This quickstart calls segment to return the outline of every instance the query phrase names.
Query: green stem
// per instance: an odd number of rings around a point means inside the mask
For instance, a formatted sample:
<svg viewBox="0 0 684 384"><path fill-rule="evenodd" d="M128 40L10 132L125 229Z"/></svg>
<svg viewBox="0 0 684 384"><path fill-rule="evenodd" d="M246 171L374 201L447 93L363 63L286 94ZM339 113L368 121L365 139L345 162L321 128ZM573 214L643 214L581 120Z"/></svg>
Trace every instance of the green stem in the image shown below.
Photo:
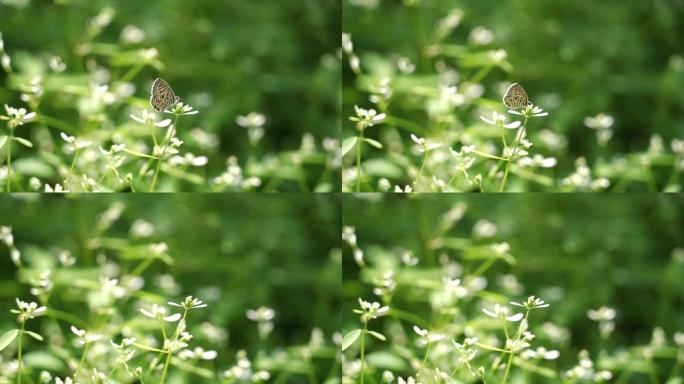
<svg viewBox="0 0 684 384"><path fill-rule="evenodd" d="M21 329L19 334L18 345L18 364L17 369L18 375L17 384L21 384L22 380L22 342L23 336L25 329L25 321L22 321L21 325Z"/></svg>
<svg viewBox="0 0 684 384"><path fill-rule="evenodd" d="M121 363L116 363L118 364L114 366L107 376L107 379L104 381L105 383L109 381L109 379L115 372L118 368L120 364Z"/></svg>
<svg viewBox="0 0 684 384"><path fill-rule="evenodd" d="M503 146L504 146L504 150L508 149L507 148L507 142L505 138L505 134L504 130L503 123L501 123L500 130L500 134Z"/></svg>
<svg viewBox="0 0 684 384"><path fill-rule="evenodd" d="M509 357L507 363L507 364L502 382L502 384L505 384L507 381L510 370L512 364L513 354L512 352L509 352Z"/></svg>
<svg viewBox="0 0 684 384"><path fill-rule="evenodd" d="M123 82L127 82L133 79L142 69L145 65L144 61L143 63L139 63L130 69L124 74L120 80Z"/></svg>
<svg viewBox="0 0 684 384"><path fill-rule="evenodd" d="M521 337L523 332L524 326L527 322L530 311L531 310L527 309L524 318L521 322L516 333L516 336L513 344L517 344L517 342ZM509 355L503 379L501 384L505 384L507 381L512 363L513 358L514 354L514 350L510 349L512 350L507 351Z"/></svg>
<svg viewBox="0 0 684 384"><path fill-rule="evenodd" d="M363 140L363 130L360 130L356 145L356 166L357 170L356 175L356 192L360 192L361 182L361 144Z"/></svg>
<svg viewBox="0 0 684 384"><path fill-rule="evenodd" d="M161 379L159 384L164 384L168 371L170 364L172 352L169 348L165 351L167 355L166 357L162 375ZM182 318L179 322L176 328L172 342L168 346L167 348L173 346L177 340L180 334L181 324L185 323L187 313L187 309L184 309L184 312Z"/></svg>
<svg viewBox="0 0 684 384"><path fill-rule="evenodd" d="M64 179L63 184L65 189L67 189L67 184L69 177L70 177L76 162L78 154L78 149L75 149L74 156L70 167Z"/></svg>
<svg viewBox="0 0 684 384"><path fill-rule="evenodd" d="M13 130L14 129L10 128L9 133L9 135L7 143L6 160L7 168L7 193L11 192L11 181L12 177L11 172L11 149L12 143L14 139Z"/></svg>
<svg viewBox="0 0 684 384"><path fill-rule="evenodd" d="M88 351L89 345L89 343L86 343L84 347L84 351L81 359L76 369L74 374L74 378L76 378L85 359Z"/></svg>
<svg viewBox="0 0 684 384"><path fill-rule="evenodd" d="M506 165L503 178L499 188L499 192L503 192L507 181L508 176L511 163L512 160L518 151L520 142L524 134L526 128L526 124L528 120L526 116L523 125L520 129L515 141L512 147L513 149L511 153L507 156Z"/></svg>
<svg viewBox="0 0 684 384"><path fill-rule="evenodd" d="M426 348L426 352L423 360L420 367L419 368L419 372L417 373L417 377L422 377L422 371L428 358L431 346L431 343L428 342Z"/></svg>
<svg viewBox="0 0 684 384"><path fill-rule="evenodd" d="M360 348L361 370L360 384L364 384L365 374L365 337L367 330L367 322L364 322L363 331L361 335Z"/></svg>
<svg viewBox="0 0 684 384"><path fill-rule="evenodd" d="M480 68L476 74L471 78L469 82L476 83L477 83L481 82L488 73L492 70L493 66L491 64L484 67Z"/></svg>
<svg viewBox="0 0 684 384"><path fill-rule="evenodd" d="M168 147L175 132L178 119L179 115L176 114L172 128L170 133L168 137L165 141L163 146L162 151L158 160L152 182L150 187L149 192L154 192L157 180L161 165Z"/></svg>
<svg viewBox="0 0 684 384"><path fill-rule="evenodd" d="M429 154L429 150L427 149L425 149L425 154L422 161L421 166L417 175L416 178L413 183L414 191L416 191L416 186L419 179L421 178L425 164Z"/></svg>

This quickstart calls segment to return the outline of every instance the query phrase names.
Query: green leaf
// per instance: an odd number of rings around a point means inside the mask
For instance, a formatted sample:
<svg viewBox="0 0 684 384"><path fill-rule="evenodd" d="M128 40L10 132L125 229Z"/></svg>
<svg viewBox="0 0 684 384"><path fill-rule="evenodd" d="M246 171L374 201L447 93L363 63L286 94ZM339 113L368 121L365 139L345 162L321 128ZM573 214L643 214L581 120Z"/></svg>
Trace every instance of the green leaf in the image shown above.
<svg viewBox="0 0 684 384"><path fill-rule="evenodd" d="M409 368L408 364L404 360L397 356L391 353L385 351L369 353L366 357L368 364L378 369L386 369L394 371L401 371L405 370Z"/></svg>
<svg viewBox="0 0 684 384"><path fill-rule="evenodd" d="M386 337L383 335L377 332L371 331L367 331L369 334L382 341L386 341Z"/></svg>
<svg viewBox="0 0 684 384"><path fill-rule="evenodd" d="M12 163L13 166L18 173L25 175L35 176L41 178L47 178L54 177L56 173L55 172L54 168L47 163L35 157L26 157L15 160Z"/></svg>
<svg viewBox="0 0 684 384"><path fill-rule="evenodd" d="M2 148L6 143L8 139L8 136L4 135L2 136L0 136L0 148Z"/></svg>
<svg viewBox="0 0 684 384"><path fill-rule="evenodd" d="M17 336L19 332L19 330L18 329L14 329L4 333L0 338L0 351L4 350Z"/></svg>
<svg viewBox="0 0 684 384"><path fill-rule="evenodd" d="M24 357L25 363L35 369L47 370L52 371L61 371L66 368L64 362L59 358L50 353L40 351L36 352L27 353Z"/></svg>
<svg viewBox="0 0 684 384"><path fill-rule="evenodd" d="M361 334L362 330L360 329L354 329L346 334L343 338L342 345L342 351L346 350L348 348L358 339Z"/></svg>
<svg viewBox="0 0 684 384"><path fill-rule="evenodd" d="M146 154L133 150L127 148L123 148L123 151L130 154L138 157L142 157L152 159L158 159L158 157Z"/></svg>
<svg viewBox="0 0 684 384"><path fill-rule="evenodd" d="M359 138L355 136L347 138L343 141L342 148L342 156L344 156L350 151L352 150L357 143L358 139Z"/></svg>
<svg viewBox="0 0 684 384"><path fill-rule="evenodd" d="M23 331L27 334L37 340L42 341L44 340L42 336L41 335L31 331Z"/></svg>
<svg viewBox="0 0 684 384"><path fill-rule="evenodd" d="M378 149L382 149L383 147L381 143L375 140L368 138L364 138L363 140L373 146Z"/></svg>
<svg viewBox="0 0 684 384"><path fill-rule="evenodd" d="M30 141L20 137L14 137L14 140L25 146L29 148L33 148L33 144Z"/></svg>

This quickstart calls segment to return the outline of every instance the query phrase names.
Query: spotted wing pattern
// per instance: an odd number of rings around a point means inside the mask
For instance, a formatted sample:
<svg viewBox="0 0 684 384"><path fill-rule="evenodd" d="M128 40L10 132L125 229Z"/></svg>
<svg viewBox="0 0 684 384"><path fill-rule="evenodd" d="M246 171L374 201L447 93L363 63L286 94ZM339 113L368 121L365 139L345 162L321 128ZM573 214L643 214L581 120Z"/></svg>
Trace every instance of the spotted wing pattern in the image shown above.
<svg viewBox="0 0 684 384"><path fill-rule="evenodd" d="M156 78L152 85L151 92L150 103L154 110L160 112L165 110L180 101L180 98L176 96L171 88L168 83L160 78Z"/></svg>
<svg viewBox="0 0 684 384"><path fill-rule="evenodd" d="M503 98L503 102L506 107L512 109L516 109L523 108L531 104L527 93L523 87L517 83L513 83L507 90Z"/></svg>

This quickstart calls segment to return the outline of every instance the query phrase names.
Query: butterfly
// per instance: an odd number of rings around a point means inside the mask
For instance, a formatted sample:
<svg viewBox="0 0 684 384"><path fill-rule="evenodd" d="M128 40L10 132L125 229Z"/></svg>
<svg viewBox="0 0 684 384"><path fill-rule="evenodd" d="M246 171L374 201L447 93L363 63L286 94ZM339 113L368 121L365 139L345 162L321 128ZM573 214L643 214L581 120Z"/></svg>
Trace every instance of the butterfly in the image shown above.
<svg viewBox="0 0 684 384"><path fill-rule="evenodd" d="M179 102L181 99L177 96L175 94L169 84L165 81L160 78L156 78L152 84L151 91L150 103L154 110L159 112L163 111Z"/></svg>
<svg viewBox="0 0 684 384"><path fill-rule="evenodd" d="M514 109L524 108L525 107L532 104L525 89L518 83L514 83L508 87L507 91L503 97L503 103L507 108Z"/></svg>

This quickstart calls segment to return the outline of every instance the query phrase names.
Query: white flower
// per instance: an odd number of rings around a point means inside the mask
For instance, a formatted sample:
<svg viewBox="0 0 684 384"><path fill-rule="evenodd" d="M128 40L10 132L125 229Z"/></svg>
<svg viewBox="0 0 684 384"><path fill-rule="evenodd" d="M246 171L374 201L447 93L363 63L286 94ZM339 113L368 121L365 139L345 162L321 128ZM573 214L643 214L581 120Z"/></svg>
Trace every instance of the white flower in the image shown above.
<svg viewBox="0 0 684 384"><path fill-rule="evenodd" d="M101 339L102 337L101 335L88 333L84 330L80 330L74 326L72 325L70 328L73 333L78 337L81 344L85 344L97 341Z"/></svg>
<svg viewBox="0 0 684 384"><path fill-rule="evenodd" d="M355 228L352 226L344 226L343 229L342 236L342 240L346 242L352 247L356 247L357 245L357 238L355 232Z"/></svg>
<svg viewBox="0 0 684 384"><path fill-rule="evenodd" d="M134 221L129 231L132 237L139 238L146 238L152 236L155 232L155 226L151 223L143 219L139 219Z"/></svg>
<svg viewBox="0 0 684 384"><path fill-rule="evenodd" d="M521 303L517 302L510 302L511 305L517 306L525 308L529 310L549 307L550 305L546 303L542 300L541 299L534 296L529 296L526 302Z"/></svg>
<svg viewBox="0 0 684 384"><path fill-rule="evenodd" d="M610 115L602 113L600 113L594 117L586 117L584 120L584 124L589 128L599 130L608 129L612 126L614 122L614 118Z"/></svg>
<svg viewBox="0 0 684 384"><path fill-rule="evenodd" d="M352 121L357 123L356 126L358 130L364 130L365 128L374 126L374 125L382 123L385 119L386 115L383 113L378 114L376 110L372 109L367 110L354 105L356 115L349 118Z"/></svg>
<svg viewBox="0 0 684 384"><path fill-rule="evenodd" d="M69 148L73 151L79 150L83 148L85 148L92 144L92 141L82 140L77 138L73 136L70 136L63 132L61 132L60 135L63 140L69 144Z"/></svg>
<svg viewBox="0 0 684 384"><path fill-rule="evenodd" d="M604 306L599 307L601 308L595 309L590 309L587 313L588 318L594 321L610 321L614 319L616 315L616 310L612 308Z"/></svg>
<svg viewBox="0 0 684 384"><path fill-rule="evenodd" d="M187 296L183 302L182 303L168 302L167 304L174 306L183 308L187 310L191 309L208 307L207 306L207 304L205 304L200 300L191 296Z"/></svg>
<svg viewBox="0 0 684 384"><path fill-rule="evenodd" d="M202 347L198 347L193 350L183 350L179 353L179 357L183 359L191 359L195 358L205 360L214 360L218 355L216 351L212 350L205 351Z"/></svg>
<svg viewBox="0 0 684 384"><path fill-rule="evenodd" d="M50 373L47 371L41 371L39 378L40 381L44 383L49 383L51 380L52 382L52 377Z"/></svg>
<svg viewBox="0 0 684 384"><path fill-rule="evenodd" d="M471 32L469 36L469 41L474 44L479 45L486 45L491 43L494 39L494 33L490 30L484 27L480 26L476 26Z"/></svg>
<svg viewBox="0 0 684 384"><path fill-rule="evenodd" d="M487 220L478 220L473 227L472 231L474 236L480 238L487 238L495 236L497 232L497 225Z"/></svg>
<svg viewBox="0 0 684 384"><path fill-rule="evenodd" d="M442 340L445 336L441 334L432 333L425 329L422 329L414 325L413 328L414 332L420 336L425 343L429 343L436 342Z"/></svg>
<svg viewBox="0 0 684 384"><path fill-rule="evenodd" d="M10 310L11 313L18 314L18 318L19 322L24 322L29 319L32 319L39 316L44 315L47 309L45 306L38 307L37 303L33 302L28 303L20 300L17 297L15 300L17 304L18 309L14 309Z"/></svg>
<svg viewBox="0 0 684 384"><path fill-rule="evenodd" d="M182 102L177 102L171 111L163 111L166 113L171 113L177 115L192 115L197 114L200 112L196 110L195 110L189 105Z"/></svg>
<svg viewBox="0 0 684 384"><path fill-rule="evenodd" d="M140 43L144 40L145 36L145 32L140 28L134 25L126 25L122 30L120 36L120 40L125 44L136 44Z"/></svg>
<svg viewBox="0 0 684 384"><path fill-rule="evenodd" d="M431 143L427 141L423 138L420 138L413 134L410 134L411 138L416 144L420 145L421 149L421 152L428 151L438 148L443 144L439 143Z"/></svg>
<svg viewBox="0 0 684 384"><path fill-rule="evenodd" d="M21 254L19 250L15 248L11 248L10 251L10 256L13 263L18 267L22 266L21 259Z"/></svg>
<svg viewBox="0 0 684 384"><path fill-rule="evenodd" d="M162 319L168 322L175 322L181 319L181 314L177 313L169 316L165 316L167 312L166 308L156 305L158 304L153 304L149 311L141 307L140 311L144 316L155 319Z"/></svg>
<svg viewBox="0 0 684 384"><path fill-rule="evenodd" d="M530 104L520 111L512 110L508 110L509 113L517 115L525 116L526 118L547 116L548 114L549 113L543 111L541 108Z"/></svg>
<svg viewBox="0 0 684 384"><path fill-rule="evenodd" d="M560 352L556 350L547 350L543 347L539 347L535 350L527 349L521 353L521 356L526 359L533 359L538 358L548 360L554 360L559 358Z"/></svg>
<svg viewBox="0 0 684 384"><path fill-rule="evenodd" d="M361 318L364 323L368 321L388 314L390 308L387 306L382 306L377 302L368 302L363 300L359 298L360 309L353 309L354 313L361 314Z"/></svg>
<svg viewBox="0 0 684 384"><path fill-rule="evenodd" d="M156 122L156 114L147 111L143 109L141 117L131 114L130 117L137 122L144 124L151 125L157 127L162 128L166 127L170 125L172 121L171 119L166 119Z"/></svg>
<svg viewBox="0 0 684 384"><path fill-rule="evenodd" d="M241 115L236 118L236 123L241 126L247 128L259 128L263 126L266 122L266 118L263 114L256 112L251 112L246 115Z"/></svg>
<svg viewBox="0 0 684 384"><path fill-rule="evenodd" d="M6 111L7 115L0 115L0 120L8 120L8 128L13 129L17 126L24 125L22 124L34 121L36 117L36 113L34 112L27 113L27 110L23 108L16 109L5 104L4 106Z"/></svg>
<svg viewBox="0 0 684 384"><path fill-rule="evenodd" d="M353 43L351 38L351 34L347 33L342 33L341 40L341 44L343 51L347 54L352 54L353 52Z"/></svg>
<svg viewBox="0 0 684 384"><path fill-rule="evenodd" d="M246 315L247 318L253 321L261 322L266 321L272 321L275 316L275 312L273 309L266 307L262 306L256 309L251 309L247 310Z"/></svg>
<svg viewBox="0 0 684 384"><path fill-rule="evenodd" d="M557 159L553 157L546 158L539 154L536 154L532 157L524 157L519 160L518 164L522 166L538 166L542 168L551 168L555 167L557 163Z"/></svg>
<svg viewBox="0 0 684 384"><path fill-rule="evenodd" d="M44 184L44 191L47 193L67 193L70 191L66 189L59 183L53 187L48 184Z"/></svg>
<svg viewBox="0 0 684 384"><path fill-rule="evenodd" d="M510 123L506 124L507 116L494 111L493 110L491 119L485 117L481 115L480 118L483 121L488 124L509 129L516 129L521 125L521 121L514 121Z"/></svg>
<svg viewBox="0 0 684 384"><path fill-rule="evenodd" d="M413 190L411 186L410 185L406 185L403 189L398 185L395 185L394 189L394 193L411 193Z"/></svg>
<svg viewBox="0 0 684 384"><path fill-rule="evenodd" d="M523 314L521 313L514 314L509 316L509 308L502 306L497 303L494 307L494 310L492 311L486 308L482 308L483 313L491 317L499 319L505 319L506 321L515 322L519 321L523 318Z"/></svg>
<svg viewBox="0 0 684 384"><path fill-rule="evenodd" d="M0 226L0 241L1 241L5 243L7 247L12 248L14 247L14 240L12 232L12 228L8 226Z"/></svg>
<svg viewBox="0 0 684 384"><path fill-rule="evenodd" d="M70 252L66 250L61 250L58 255L58 259L61 265L66 266L66 267L71 266L75 264L76 260L71 254Z"/></svg>

